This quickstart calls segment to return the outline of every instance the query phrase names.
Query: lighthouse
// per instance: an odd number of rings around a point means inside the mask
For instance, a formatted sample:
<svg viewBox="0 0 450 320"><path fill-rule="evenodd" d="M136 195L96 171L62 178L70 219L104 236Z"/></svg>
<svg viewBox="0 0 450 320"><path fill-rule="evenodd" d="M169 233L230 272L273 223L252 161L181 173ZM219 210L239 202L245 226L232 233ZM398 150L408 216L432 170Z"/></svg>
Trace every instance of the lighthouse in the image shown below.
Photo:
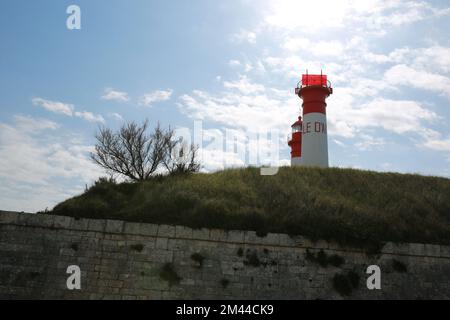
<svg viewBox="0 0 450 320"><path fill-rule="evenodd" d="M297 121L291 125L292 131L291 137L292 138L288 139L288 144L291 148L291 166L299 165L301 164L302 146L302 118L303 117L299 116Z"/></svg>
<svg viewBox="0 0 450 320"><path fill-rule="evenodd" d="M292 138L287 142L291 149L291 166L297 165L308 166L328 167L328 143L327 139L326 98L333 93L330 82L327 80L327 76L322 74L318 75L304 74L294 93L299 96L303 101L302 105L303 113L303 119L300 117L292 126Z"/></svg>

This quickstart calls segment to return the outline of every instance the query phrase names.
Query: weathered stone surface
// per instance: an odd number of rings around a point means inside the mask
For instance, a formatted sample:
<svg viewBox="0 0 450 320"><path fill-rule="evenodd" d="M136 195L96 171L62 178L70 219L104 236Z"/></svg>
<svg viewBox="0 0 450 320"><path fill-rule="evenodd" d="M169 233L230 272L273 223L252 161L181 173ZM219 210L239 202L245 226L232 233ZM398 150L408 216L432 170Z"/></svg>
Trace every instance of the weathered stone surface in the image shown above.
<svg viewBox="0 0 450 320"><path fill-rule="evenodd" d="M110 233L121 233L123 232L125 223L122 221L110 220L106 220L106 225L105 232Z"/></svg>
<svg viewBox="0 0 450 320"><path fill-rule="evenodd" d="M17 213L4 211L0 211L0 224L15 224L17 223L19 218L19 214Z"/></svg>
<svg viewBox="0 0 450 320"><path fill-rule="evenodd" d="M421 298L450 299L450 247L425 244L403 244L387 243L380 254L368 255L360 249L345 247L324 241L313 242L301 236L291 237L284 234L268 234L262 237L251 231L195 230L186 227L133 223L109 220L76 219L42 214L36 215L0 212L0 297L46 299L204 299L343 299L333 286L333 277L337 274L346 274L351 271L360 275L359 286L347 297L353 299L414 299ZM382 271L382 291L368 291L365 286L367 265L379 265ZM66 287L68 265L77 265L81 268L82 286L81 291L69 291ZM340 258L345 262L337 267L324 263L324 259L331 256ZM316 258L321 253L321 259Z"/></svg>
<svg viewBox="0 0 450 320"><path fill-rule="evenodd" d="M233 242L237 242L244 243L244 233L243 231L239 231L231 230L232 231L228 231L227 241Z"/></svg>
<svg viewBox="0 0 450 320"><path fill-rule="evenodd" d="M53 223L53 227L56 228L63 228L67 229L70 228L73 220L74 219L70 217L60 216L54 216Z"/></svg>
<svg viewBox="0 0 450 320"><path fill-rule="evenodd" d="M195 239L205 240L209 240L210 230L208 229L203 228L201 229L193 229L193 231L192 238Z"/></svg>
<svg viewBox="0 0 450 320"><path fill-rule="evenodd" d="M176 226L175 231L175 237L178 238L192 238L193 236L193 230L190 228L182 226Z"/></svg>
<svg viewBox="0 0 450 320"><path fill-rule="evenodd" d="M88 225L88 229L89 231L93 231L104 232L105 227L106 223L106 221L104 220L89 220Z"/></svg>

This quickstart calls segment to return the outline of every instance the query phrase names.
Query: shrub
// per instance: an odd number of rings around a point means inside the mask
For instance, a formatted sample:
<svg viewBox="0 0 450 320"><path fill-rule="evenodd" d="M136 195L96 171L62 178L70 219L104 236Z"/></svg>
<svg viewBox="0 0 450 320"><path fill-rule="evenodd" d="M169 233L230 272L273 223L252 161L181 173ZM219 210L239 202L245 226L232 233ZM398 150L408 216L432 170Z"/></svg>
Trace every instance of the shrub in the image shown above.
<svg viewBox="0 0 450 320"><path fill-rule="evenodd" d="M335 274L333 278L333 286L336 291L341 295L343 296L347 296L351 295L352 291L357 288L359 284L360 278L359 274L352 270L346 273L336 274Z"/></svg>
<svg viewBox="0 0 450 320"><path fill-rule="evenodd" d="M405 273L407 272L407 268L406 264L398 260L394 259L392 261L392 266L395 271L401 273Z"/></svg>
<svg viewBox="0 0 450 320"><path fill-rule="evenodd" d="M171 286L175 284L179 284L182 278L178 276L178 275L174 270L173 265L170 263L166 263L162 268L159 274L161 278L169 283L169 286Z"/></svg>
<svg viewBox="0 0 450 320"><path fill-rule="evenodd" d="M225 279L221 279L220 283L223 289L226 289L229 284L230 281L229 280L224 278Z"/></svg>
<svg viewBox="0 0 450 320"><path fill-rule="evenodd" d="M191 259L197 263L198 268L201 268L203 266L203 262L205 258L204 256L203 256L199 253L194 253L191 255Z"/></svg>
<svg viewBox="0 0 450 320"><path fill-rule="evenodd" d="M327 255L322 249L315 255L312 253L307 249L305 256L306 261L307 260L318 264L322 267L326 267L329 265L335 266L336 267L340 267L345 261L341 256L334 254L330 256Z"/></svg>
<svg viewBox="0 0 450 320"><path fill-rule="evenodd" d="M328 258L328 263L332 265L332 266L339 267L346 262L345 261L341 256L334 254Z"/></svg>
<svg viewBox="0 0 450 320"><path fill-rule="evenodd" d="M129 247L134 251L138 252L142 252L143 248L144 250L144 245L142 244L134 244Z"/></svg>
<svg viewBox="0 0 450 320"><path fill-rule="evenodd" d="M253 252L248 252L246 256L246 260L244 260L244 265L247 265L255 267L259 267L261 264L260 260L259 259L256 251L251 251Z"/></svg>
<svg viewBox="0 0 450 320"><path fill-rule="evenodd" d="M352 286L349 280L346 275L340 274L335 274L333 278L333 286L336 291L341 295L343 296L347 296L351 294L352 290Z"/></svg>

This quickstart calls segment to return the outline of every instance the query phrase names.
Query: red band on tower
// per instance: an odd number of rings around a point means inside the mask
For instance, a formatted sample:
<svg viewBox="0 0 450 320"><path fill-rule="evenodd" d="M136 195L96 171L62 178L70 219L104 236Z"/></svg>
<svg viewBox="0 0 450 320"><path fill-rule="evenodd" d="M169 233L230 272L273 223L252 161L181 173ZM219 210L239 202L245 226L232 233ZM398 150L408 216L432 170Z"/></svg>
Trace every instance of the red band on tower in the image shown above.
<svg viewBox="0 0 450 320"><path fill-rule="evenodd" d="M310 113L319 113L326 114L326 107L327 105L325 101L326 99L331 93L329 88L321 86L308 86L310 87L305 87L300 90L298 95L303 99L303 115Z"/></svg>

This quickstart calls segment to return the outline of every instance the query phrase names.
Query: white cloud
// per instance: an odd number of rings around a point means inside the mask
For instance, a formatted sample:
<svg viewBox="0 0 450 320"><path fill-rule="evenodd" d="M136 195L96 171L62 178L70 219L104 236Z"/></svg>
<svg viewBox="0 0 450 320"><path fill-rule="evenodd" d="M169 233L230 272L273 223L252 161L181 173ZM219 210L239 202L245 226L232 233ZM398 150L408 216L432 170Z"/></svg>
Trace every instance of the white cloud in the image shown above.
<svg viewBox="0 0 450 320"><path fill-rule="evenodd" d="M341 26L349 8L346 1L325 1L321 0L311 1L285 0L279 0L275 1L270 1L268 10L269 14L265 18L265 22L270 26L288 29L305 28L309 30L314 30L323 27L336 27Z"/></svg>
<svg viewBox="0 0 450 320"><path fill-rule="evenodd" d="M231 39L236 42L240 43L241 42L247 42L251 44L255 44L256 42L257 35L256 32L255 32L242 29L237 33L232 35Z"/></svg>
<svg viewBox="0 0 450 320"><path fill-rule="evenodd" d="M104 118L100 115L96 115L90 112L86 111L81 111L83 112L75 112L74 114L75 116L83 119L89 122L105 123L105 122Z"/></svg>
<svg viewBox="0 0 450 320"><path fill-rule="evenodd" d="M105 88L104 93L101 97L101 99L109 101L124 102L126 102L130 100L127 93L121 91L115 90L112 88Z"/></svg>
<svg viewBox="0 0 450 320"><path fill-rule="evenodd" d="M428 72L434 72L444 74L450 72L450 48L438 45L433 45L429 47L417 48L404 47L396 49L386 55L378 55L370 54L368 58L372 58L375 62L382 63L390 63L405 64L417 70Z"/></svg>
<svg viewBox="0 0 450 320"><path fill-rule="evenodd" d="M365 151L373 149L375 147L379 147L385 144L386 143L384 139L379 137L374 137L370 135L366 134L362 134L358 135L358 139L360 139L356 144L355 142L355 146L358 150Z"/></svg>
<svg viewBox="0 0 450 320"><path fill-rule="evenodd" d="M332 141L341 147L345 147L346 146L345 143L344 143L341 141L336 139L332 139L334 140Z"/></svg>
<svg viewBox="0 0 450 320"><path fill-rule="evenodd" d="M110 113L109 116L119 121L123 121L125 119L118 113Z"/></svg>
<svg viewBox="0 0 450 320"><path fill-rule="evenodd" d="M230 60L228 64L230 65L228 66L234 67L241 66L241 62L238 60Z"/></svg>
<svg viewBox="0 0 450 320"><path fill-rule="evenodd" d="M269 97L264 93L257 95L252 95L248 91L244 94L240 91L224 92L216 96L205 92L196 90L190 95L184 95L180 97L180 110L184 113L193 118L220 123L232 128L239 128L254 131L274 128L285 131L288 130L292 119L296 118L296 108L285 104L285 101Z"/></svg>
<svg viewBox="0 0 450 320"><path fill-rule="evenodd" d="M60 102L47 100L40 98L34 98L32 101L34 105L42 107L49 111L61 114L68 116L73 116L84 119L89 122L105 123L104 118L100 115L96 115L91 112L85 111L80 112L75 110L74 105ZM22 122L26 120L22 119ZM35 121L37 120L32 120Z"/></svg>
<svg viewBox="0 0 450 320"><path fill-rule="evenodd" d="M441 151L450 152L450 135L448 138L444 139L436 138L432 138L425 141L422 145L423 146L429 149L431 149L437 151Z"/></svg>
<svg viewBox="0 0 450 320"><path fill-rule="evenodd" d="M313 32L329 28L344 28L350 25L357 26L363 26L366 30L370 30L379 35L383 35L388 31L387 28L391 26L400 26L410 24L430 17L448 14L447 10L438 10L428 3L421 1L406 1L364 0L317 0L313 1L287 0L270 0L268 3L267 13L263 21L270 27L282 29L290 31L296 30L300 30L304 32Z"/></svg>
<svg viewBox="0 0 450 320"><path fill-rule="evenodd" d="M58 128L53 124L26 116L16 116L13 124L0 123L0 201L4 209L23 211L34 211L52 207L56 203L76 194L81 191L84 184L89 184L102 173L90 160L87 153L93 148L84 144L70 135L62 133L57 134L53 132ZM35 127L39 130L30 130Z"/></svg>
<svg viewBox="0 0 450 320"><path fill-rule="evenodd" d="M438 92L450 98L450 78L437 74L431 73L424 71L419 71L407 66L403 64L401 64L393 67L386 71L384 78L389 84L403 86L408 86L424 90Z"/></svg>
<svg viewBox="0 0 450 320"><path fill-rule="evenodd" d="M251 83L247 77L242 75L238 81L225 81L224 83L224 87L227 88L236 89L240 91L241 93L246 94L256 94L264 91L264 86L260 84Z"/></svg>
<svg viewBox="0 0 450 320"><path fill-rule="evenodd" d="M304 52L308 52L314 55L319 56L337 56L342 55L344 49L344 45L340 42L336 40L328 41L312 41L304 37L296 38L291 37L287 37L287 39L283 45L283 48L288 49L286 50L297 52L297 51Z"/></svg>
<svg viewBox="0 0 450 320"><path fill-rule="evenodd" d="M140 99L139 104L143 106L152 106L154 103L159 102L170 100L170 99L172 95L173 91L172 89L169 89L165 90L159 90L143 95Z"/></svg>
<svg viewBox="0 0 450 320"><path fill-rule="evenodd" d="M349 105L333 105L333 108L328 108L329 118L329 131L332 136L353 137L363 129L372 128L383 128L384 130L398 134L402 134L414 132L420 132L424 127L423 122L430 122L439 118L437 114L425 108L415 101L394 100L379 98L362 105L356 108Z"/></svg>
<svg viewBox="0 0 450 320"><path fill-rule="evenodd" d="M17 128L24 131L29 132L37 132L49 129L54 130L60 127L60 125L52 121L46 119L40 118L34 118L30 116L24 115L15 115L14 118Z"/></svg>
<svg viewBox="0 0 450 320"><path fill-rule="evenodd" d="M55 101L47 100L42 98L36 97L38 98L33 98L32 101L33 105L42 107L43 108L49 111L56 113L63 114L68 116L72 116L73 114L74 106L71 104Z"/></svg>

